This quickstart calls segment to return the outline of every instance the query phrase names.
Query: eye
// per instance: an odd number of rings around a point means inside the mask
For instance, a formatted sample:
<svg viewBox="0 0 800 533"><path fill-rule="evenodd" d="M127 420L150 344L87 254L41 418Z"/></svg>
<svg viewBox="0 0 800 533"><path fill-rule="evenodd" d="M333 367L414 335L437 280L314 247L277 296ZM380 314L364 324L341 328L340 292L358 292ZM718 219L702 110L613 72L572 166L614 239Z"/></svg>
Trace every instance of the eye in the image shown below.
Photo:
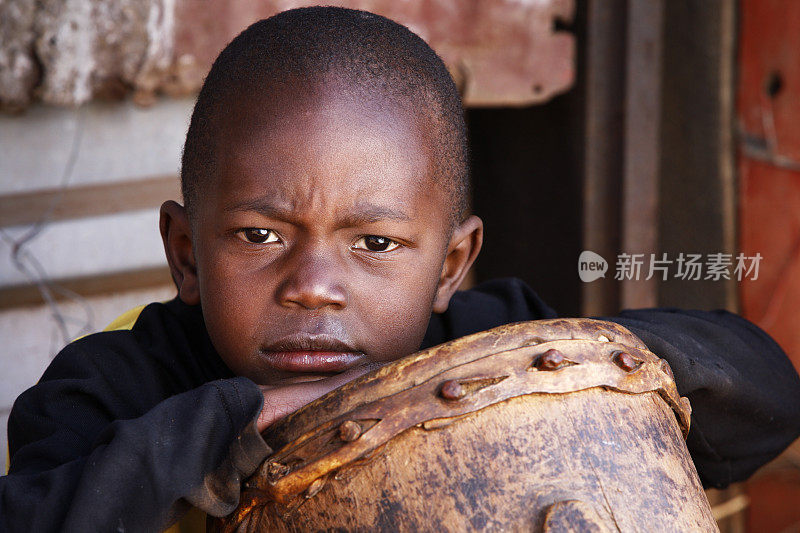
<svg viewBox="0 0 800 533"><path fill-rule="evenodd" d="M237 232L237 236L247 242L255 244L266 244L281 241L273 230L262 228L246 228Z"/></svg>
<svg viewBox="0 0 800 533"><path fill-rule="evenodd" d="M363 249L374 252L386 252L391 251L399 247L400 244L386 237L373 235L369 235L360 238L352 247L358 249Z"/></svg>

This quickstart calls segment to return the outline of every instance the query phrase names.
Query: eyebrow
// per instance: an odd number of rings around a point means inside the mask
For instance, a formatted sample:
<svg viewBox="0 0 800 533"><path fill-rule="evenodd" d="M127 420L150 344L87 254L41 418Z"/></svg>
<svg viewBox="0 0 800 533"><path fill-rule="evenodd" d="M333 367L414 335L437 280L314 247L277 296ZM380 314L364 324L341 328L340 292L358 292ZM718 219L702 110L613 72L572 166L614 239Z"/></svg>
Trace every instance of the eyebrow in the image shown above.
<svg viewBox="0 0 800 533"><path fill-rule="evenodd" d="M289 220L291 213L291 209L280 207L270 202L264 198L260 198L252 200L242 201L226 207L224 210L234 212L255 212L269 217L284 220Z"/></svg>
<svg viewBox="0 0 800 533"><path fill-rule="evenodd" d="M405 212L385 206L381 206L366 202L357 204L353 212L348 213L337 222L337 227L354 227L379 222L385 220L408 221L412 218ZM264 216L291 223L294 219L292 209L274 204L264 198L260 198L237 203L226 209L234 212L256 212Z"/></svg>

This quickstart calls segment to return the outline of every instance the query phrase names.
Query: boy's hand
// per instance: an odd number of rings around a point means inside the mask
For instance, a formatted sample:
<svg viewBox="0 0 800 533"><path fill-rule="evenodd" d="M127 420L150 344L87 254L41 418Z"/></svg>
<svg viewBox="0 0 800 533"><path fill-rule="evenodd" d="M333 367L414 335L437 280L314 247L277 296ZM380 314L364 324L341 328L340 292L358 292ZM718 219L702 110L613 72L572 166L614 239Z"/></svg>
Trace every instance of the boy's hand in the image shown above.
<svg viewBox="0 0 800 533"><path fill-rule="evenodd" d="M333 376L317 380L281 385L260 385L264 399L263 407L257 422L257 431L262 432L274 422L327 393L352 380L381 366L379 363L370 363Z"/></svg>

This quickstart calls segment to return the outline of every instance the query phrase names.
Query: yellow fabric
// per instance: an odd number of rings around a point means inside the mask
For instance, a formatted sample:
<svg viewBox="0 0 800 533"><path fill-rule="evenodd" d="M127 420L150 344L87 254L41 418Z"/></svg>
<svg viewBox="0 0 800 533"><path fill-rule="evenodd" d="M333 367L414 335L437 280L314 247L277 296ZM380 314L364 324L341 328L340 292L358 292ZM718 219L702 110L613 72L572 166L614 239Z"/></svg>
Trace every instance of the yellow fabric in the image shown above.
<svg viewBox="0 0 800 533"><path fill-rule="evenodd" d="M122 314L112 321L103 331L127 330L132 329L141 312L146 306L144 305L140 305Z"/></svg>
<svg viewBox="0 0 800 533"><path fill-rule="evenodd" d="M207 515L197 508L192 508L181 520L166 530L165 533L205 533L206 529L206 519ZM111 322L103 331L130 330L133 326L146 305L140 305L123 313ZM10 451L7 446L6 475L10 464Z"/></svg>

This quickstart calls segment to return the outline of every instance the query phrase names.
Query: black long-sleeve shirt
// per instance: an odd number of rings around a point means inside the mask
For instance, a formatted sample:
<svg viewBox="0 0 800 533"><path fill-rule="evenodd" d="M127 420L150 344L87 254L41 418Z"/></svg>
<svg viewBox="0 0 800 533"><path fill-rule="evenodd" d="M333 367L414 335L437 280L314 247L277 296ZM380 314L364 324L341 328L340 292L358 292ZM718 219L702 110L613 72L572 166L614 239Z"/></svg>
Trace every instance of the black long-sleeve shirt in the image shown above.
<svg viewBox="0 0 800 533"><path fill-rule="evenodd" d="M203 323L201 310L177 299L165 304L152 304L145 308L131 330L97 333L68 345L53 361L38 384L19 396L9 417L10 472L0 479L0 531L156 531L162 529L192 505L218 517L232 511L237 504L240 480L253 472L270 451L254 427L263 399L260 389L247 378L233 376L213 348ZM687 443L704 485L720 487L745 478L800 436L800 379L785 354L771 338L753 324L731 313L651 309L622 312L619 316L607 318L628 328L671 365L681 395L688 396L693 405L692 426ZM432 315L422 348L506 323L556 317L555 313L519 280L496 280L454 295L446 313Z"/></svg>

